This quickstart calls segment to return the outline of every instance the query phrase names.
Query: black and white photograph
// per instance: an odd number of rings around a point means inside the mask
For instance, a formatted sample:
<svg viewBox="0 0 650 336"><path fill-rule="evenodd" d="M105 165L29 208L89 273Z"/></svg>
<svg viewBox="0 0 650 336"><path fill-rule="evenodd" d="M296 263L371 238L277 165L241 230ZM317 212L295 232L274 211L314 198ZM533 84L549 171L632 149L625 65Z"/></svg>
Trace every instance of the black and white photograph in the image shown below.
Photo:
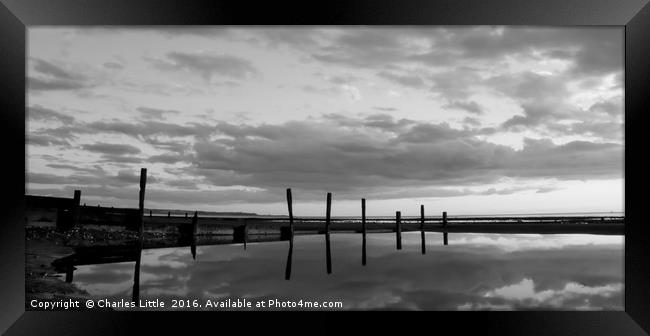
<svg viewBox="0 0 650 336"><path fill-rule="evenodd" d="M623 311L625 290L624 85L625 28L621 26L372 26L40 26L26 28L25 185L25 310L155 311L277 310L572 311Z"/></svg>

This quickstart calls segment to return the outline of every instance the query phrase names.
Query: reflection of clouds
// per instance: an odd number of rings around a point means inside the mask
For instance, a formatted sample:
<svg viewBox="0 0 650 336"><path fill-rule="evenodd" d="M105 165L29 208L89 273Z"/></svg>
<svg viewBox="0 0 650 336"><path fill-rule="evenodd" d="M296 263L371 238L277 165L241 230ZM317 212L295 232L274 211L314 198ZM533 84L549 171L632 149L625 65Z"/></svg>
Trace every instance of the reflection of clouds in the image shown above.
<svg viewBox="0 0 650 336"><path fill-rule="evenodd" d="M536 290L535 282L529 278L525 278L521 282L505 286L491 290L483 294L483 297L488 299L495 298L501 298L523 307L532 308L542 307L560 309L594 310L601 308L590 305L593 297L610 298L616 297L620 298L622 294L623 285L619 283L608 284L601 286L587 286L573 282L566 283L564 287L559 289ZM477 302L479 303L467 303L459 306L459 309L465 309L469 307L473 309L488 309L504 307L508 305L493 305L489 303Z"/></svg>
<svg viewBox="0 0 650 336"><path fill-rule="evenodd" d="M494 246L509 252L526 250L545 249L560 249L572 246L594 245L599 246L606 245L623 246L624 237L620 236L595 235L577 234L550 234L546 235L538 234L494 234L458 233L449 233L449 245L456 245Z"/></svg>
<svg viewBox="0 0 650 336"><path fill-rule="evenodd" d="M119 263L95 265L84 265L76 266L77 270L73 273L73 283L78 287L94 295L100 296L129 295L133 285L133 280L134 262Z"/></svg>
<svg viewBox="0 0 650 336"><path fill-rule="evenodd" d="M440 233L427 233L427 255L420 255L420 232L403 234L403 250L395 251L395 233L368 234L368 265L361 266L361 234L332 234L333 274L327 275L325 265L325 243L323 235L295 236L291 281L283 280L289 242L258 243L244 251L240 246L220 245L199 247L201 258L194 262L187 248L151 250L143 255L141 272L141 297L148 299L178 297L193 299L283 299L318 301L343 301L344 309L486 310L569 309L573 310L622 309L622 280L623 272L622 237L581 235L450 234L450 246L443 246ZM133 263L128 263L128 268L118 264L97 265L89 268L96 282L89 292L96 295L109 292L127 297L131 294L132 279L122 282L115 274L121 272L133 276Z"/></svg>

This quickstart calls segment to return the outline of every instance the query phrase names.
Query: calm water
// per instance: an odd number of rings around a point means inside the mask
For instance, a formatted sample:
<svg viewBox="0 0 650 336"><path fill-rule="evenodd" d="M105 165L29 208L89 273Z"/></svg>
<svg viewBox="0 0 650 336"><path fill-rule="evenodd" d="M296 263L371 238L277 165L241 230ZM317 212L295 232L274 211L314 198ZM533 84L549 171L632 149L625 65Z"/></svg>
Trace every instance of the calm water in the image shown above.
<svg viewBox="0 0 650 336"><path fill-rule="evenodd" d="M198 246L194 261L189 247L143 250L141 258L139 299L173 298L206 300L247 299L251 300L342 301L344 309L480 310L484 309L501 310L623 310L623 236L610 236L567 234L550 235L530 234L486 234L450 233L446 247L440 233L426 233L426 255L421 254L420 232L402 233L403 250L395 250L395 234L367 234L367 264L362 266L360 234L331 234L332 274L326 274L325 236L296 236L291 261L290 279L285 281L289 241L249 244L245 251L243 245ZM109 264L77 266L73 282L97 298L132 299L135 261Z"/></svg>

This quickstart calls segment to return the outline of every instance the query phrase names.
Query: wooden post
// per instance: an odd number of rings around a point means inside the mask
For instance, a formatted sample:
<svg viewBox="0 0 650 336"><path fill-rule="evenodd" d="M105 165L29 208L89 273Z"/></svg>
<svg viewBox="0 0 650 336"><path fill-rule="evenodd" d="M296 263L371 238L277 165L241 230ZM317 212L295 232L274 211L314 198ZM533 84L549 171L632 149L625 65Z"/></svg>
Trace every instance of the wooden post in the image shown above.
<svg viewBox="0 0 650 336"><path fill-rule="evenodd" d="M442 213L442 221L443 227L447 227L447 213L446 211Z"/></svg>
<svg viewBox="0 0 650 336"><path fill-rule="evenodd" d="M396 213L396 230L395 228L396 234L396 239L397 249L400 250L402 249L401 234L401 213L402 212L398 211Z"/></svg>
<svg viewBox="0 0 650 336"><path fill-rule="evenodd" d="M198 211L195 211L194 215L192 219L192 225L193 225L192 229L192 233L193 237L196 237L198 230Z"/></svg>
<svg viewBox="0 0 650 336"><path fill-rule="evenodd" d="M74 195L72 199L72 227L77 226L78 223L79 225L79 205L81 202L81 190L74 190Z"/></svg>
<svg viewBox="0 0 650 336"><path fill-rule="evenodd" d="M144 227L144 222L143 218L144 210L144 203L145 195L146 181L147 169L145 168L141 168L140 181L139 204L139 233L141 238L143 237Z"/></svg>
<svg viewBox="0 0 650 336"><path fill-rule="evenodd" d="M331 193L327 193L326 206L326 228L326 232L329 233L330 220L331 216L331 197L332 197Z"/></svg>
<svg viewBox="0 0 650 336"><path fill-rule="evenodd" d="M171 216L171 212L169 210L168 212L168 218L172 217Z"/></svg>
<svg viewBox="0 0 650 336"><path fill-rule="evenodd" d="M293 233L294 229L293 224L293 219L292 202L292 198L291 189L287 187L286 191L289 219L289 225L291 233L291 240L290 238L291 244L293 241Z"/></svg>
<svg viewBox="0 0 650 336"><path fill-rule="evenodd" d="M420 227L421 233L421 252L422 254L426 254L426 246L425 235L424 226L425 222L424 205L421 205L420 209L421 219Z"/></svg>
<svg viewBox="0 0 650 336"><path fill-rule="evenodd" d="M329 228L330 224L331 212L331 193L327 193L326 216L326 258L327 274L331 274L332 270L331 261L330 234L330 230Z"/></svg>
<svg viewBox="0 0 650 336"><path fill-rule="evenodd" d="M362 216L362 265L366 266L366 212L366 202L365 198L361 198Z"/></svg>
<svg viewBox="0 0 650 336"><path fill-rule="evenodd" d="M196 261L196 245L197 241L198 223L198 211L195 211L195 213L192 219L192 232L191 249L191 253L194 261L195 259Z"/></svg>
<svg viewBox="0 0 650 336"><path fill-rule="evenodd" d="M150 219L152 216L152 210L150 210L149 215Z"/></svg>
<svg viewBox="0 0 650 336"><path fill-rule="evenodd" d="M188 218L188 214L186 211L185 216L185 218Z"/></svg>

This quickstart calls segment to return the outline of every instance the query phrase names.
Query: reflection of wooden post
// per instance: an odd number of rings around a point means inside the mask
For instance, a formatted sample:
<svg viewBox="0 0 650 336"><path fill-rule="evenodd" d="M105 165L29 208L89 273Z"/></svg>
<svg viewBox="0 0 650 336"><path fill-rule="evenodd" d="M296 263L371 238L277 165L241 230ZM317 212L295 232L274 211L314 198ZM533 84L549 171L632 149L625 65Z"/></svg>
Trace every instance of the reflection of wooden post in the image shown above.
<svg viewBox="0 0 650 336"><path fill-rule="evenodd" d="M425 218L424 211L424 205L421 205L420 209L421 219L420 227L421 233L421 251L423 255L424 253L425 255L426 251L425 232L424 231Z"/></svg>
<svg viewBox="0 0 650 336"><path fill-rule="evenodd" d="M140 290L139 292L140 278L140 270L141 258L142 250L142 246L141 244L137 252L134 273L134 280L132 294L132 302L135 302L137 306L139 303L139 298Z"/></svg>
<svg viewBox="0 0 650 336"><path fill-rule="evenodd" d="M139 233L141 238L143 237L144 227L144 222L143 218L144 210L144 205L145 193L146 181L147 169L145 168L141 168L140 181L139 204Z"/></svg>
<svg viewBox="0 0 650 336"><path fill-rule="evenodd" d="M361 202L362 210L362 265L366 265L366 200L362 198Z"/></svg>
<svg viewBox="0 0 650 336"><path fill-rule="evenodd" d="M443 234L444 245L448 245L448 233L445 231Z"/></svg>
<svg viewBox="0 0 650 336"><path fill-rule="evenodd" d="M443 227L447 227L447 213L446 211L442 213L442 221Z"/></svg>
<svg viewBox="0 0 650 336"><path fill-rule="evenodd" d="M290 243L289 251L288 253L286 266L285 271L285 280L290 280L291 274L292 259L293 245L294 244Z"/></svg>
<svg viewBox="0 0 650 336"><path fill-rule="evenodd" d="M65 282L67 283L71 283L73 280L73 272L75 268L74 267L72 264L69 264L66 269L66 275Z"/></svg>
<svg viewBox="0 0 650 336"><path fill-rule="evenodd" d="M71 211L72 213L72 226L74 227L78 225L79 221L79 213L80 215L79 207L80 203L81 191L79 190L74 190L73 203Z"/></svg>
<svg viewBox="0 0 650 336"><path fill-rule="evenodd" d="M401 236L401 213L402 212L398 211L396 213L396 230L395 228L396 233L396 237L397 249L400 250L402 249Z"/></svg>
<svg viewBox="0 0 650 336"><path fill-rule="evenodd" d="M327 274L331 274L332 270L331 261L330 236L330 232L329 225L330 227L331 209L331 193L327 193L326 216L326 258Z"/></svg>

